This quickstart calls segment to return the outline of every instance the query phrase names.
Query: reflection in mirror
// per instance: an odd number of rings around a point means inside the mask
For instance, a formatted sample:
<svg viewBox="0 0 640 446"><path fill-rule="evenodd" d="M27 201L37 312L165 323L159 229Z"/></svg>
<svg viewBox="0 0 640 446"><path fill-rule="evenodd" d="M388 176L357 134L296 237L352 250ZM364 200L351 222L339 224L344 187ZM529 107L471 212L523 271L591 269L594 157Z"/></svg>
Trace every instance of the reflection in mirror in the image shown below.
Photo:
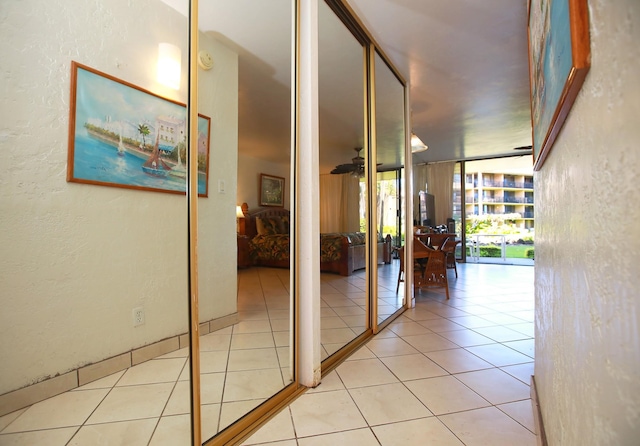
<svg viewBox="0 0 640 446"><path fill-rule="evenodd" d="M5 102L13 104L11 113L3 113L4 155L8 161L0 169L3 184L0 207L12 210L1 214L3 266L0 270L2 312L0 334L13 347L0 349L2 416L12 411L10 427L3 424L3 443L48 444L124 444L134 437L146 444L187 444L189 437L187 330L187 220L185 195L152 191L184 182L144 172L143 165L152 155L157 165L175 166L171 154L181 142L179 137L164 149L155 147L168 121L176 136L182 131L186 114L169 101L187 102L188 25L186 17L158 0L96 0L91 2L26 0L3 2L0 39L4 44ZM179 48L182 76L176 90L157 82L159 43L169 43ZM93 83L70 78L72 60L105 74L96 76ZM89 184L63 181L66 169ZM73 153L67 158L67 141L73 144ZM70 101L69 89L75 86L77 95ZM104 186L124 183L132 188ZM119 80L137 88L127 90ZM75 113L70 114L70 104L76 104Z"/></svg>
<svg viewBox="0 0 640 446"><path fill-rule="evenodd" d="M201 334L202 438L206 440L243 416L292 382L290 335L290 299L289 254L291 127L291 66L292 0L235 0L227 1L199 2L200 53L207 50L213 61L213 68L199 70L199 112L212 117L210 179L211 194L207 200L199 199L199 287Z"/></svg>
<svg viewBox="0 0 640 446"><path fill-rule="evenodd" d="M367 151L364 145L364 50L361 44L327 5L322 0L319 4L319 53L320 163L321 303L321 326L322 360L331 355L364 331L368 326L367 318L365 221L366 191L364 184L364 161Z"/></svg>
<svg viewBox="0 0 640 446"><path fill-rule="evenodd" d="M378 252L378 256L382 255L384 262L378 262L377 268L378 286L378 323L382 322L403 306L404 298L404 282L399 282L400 264L396 249L404 244L404 223L401 219L403 215L405 138L405 105L404 86L378 53L375 52L375 106L377 173L377 231L379 237L389 241L382 253Z"/></svg>
<svg viewBox="0 0 640 446"><path fill-rule="evenodd" d="M186 196L150 190L185 182L180 165L185 163L185 111L167 111L166 104L187 103L188 29L187 0L98 0L91 2L26 0L3 3L0 36L6 45L7 101L17 106L3 118L8 161L0 167L3 183L0 205L13 212L2 214L1 240L6 261L0 272L3 308L0 334L19 348L1 349L0 416L13 412L11 425L3 434L33 438L27 430L59 439L61 444L125 444L132 436L147 444L189 444L190 433L188 333L188 259ZM290 121L291 0L210 2L202 15L224 17L221 27L202 25L199 49L212 56L213 68L200 71L199 111L212 122L194 137L202 148L202 181L208 184L208 196L200 198L199 273L203 438L208 438L291 382L289 343L289 282L287 269L245 268L239 278L235 257L241 237L237 236L235 208L244 201L257 209L259 172L289 179ZM103 73L109 87L87 89L74 98L88 108L71 116L69 112L72 60ZM161 42L178 48L181 74L177 88L159 83L156 70ZM145 98L157 95L160 102L150 106L118 86L120 81L130 84ZM68 161L76 177L88 173L87 185L63 180ZM54 418L70 428L48 431ZM124 183L135 188L108 187L93 183ZM67 139L74 142L74 153L67 159Z"/></svg>

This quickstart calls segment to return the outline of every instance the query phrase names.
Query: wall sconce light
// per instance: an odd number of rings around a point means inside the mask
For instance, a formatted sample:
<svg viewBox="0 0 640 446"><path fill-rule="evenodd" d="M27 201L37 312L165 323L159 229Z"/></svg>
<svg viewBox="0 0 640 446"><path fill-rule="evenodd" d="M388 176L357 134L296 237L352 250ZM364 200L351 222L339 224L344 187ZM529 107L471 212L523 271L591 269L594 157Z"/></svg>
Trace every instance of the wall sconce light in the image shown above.
<svg viewBox="0 0 640 446"><path fill-rule="evenodd" d="M236 206L236 212L237 228L237 232L240 233L244 233L244 220L245 216L240 205Z"/></svg>
<svg viewBox="0 0 640 446"><path fill-rule="evenodd" d="M169 43L160 43L158 50L157 77L158 82L170 88L177 90L180 88L181 68L181 51L179 47Z"/></svg>
<svg viewBox="0 0 640 446"><path fill-rule="evenodd" d="M428 147L418 136L413 133L411 135L411 143L412 153L415 153L425 151L429 148Z"/></svg>

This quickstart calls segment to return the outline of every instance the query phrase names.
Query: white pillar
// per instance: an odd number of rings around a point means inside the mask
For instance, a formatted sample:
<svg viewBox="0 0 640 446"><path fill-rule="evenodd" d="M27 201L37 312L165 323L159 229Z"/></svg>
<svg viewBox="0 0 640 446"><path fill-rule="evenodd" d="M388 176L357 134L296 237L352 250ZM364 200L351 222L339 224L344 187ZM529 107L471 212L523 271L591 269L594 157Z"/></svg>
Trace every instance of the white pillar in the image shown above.
<svg viewBox="0 0 640 446"><path fill-rule="evenodd" d="M405 304L407 308L413 308L415 305L415 298L413 294L413 282L414 278L413 273L413 228L414 202L413 165L411 141L411 131L413 124L411 119L410 84L407 82L404 89L405 101L405 108L404 112L405 122L405 152L404 156L405 162L405 175L404 179L405 189L404 197L405 213L405 269L404 274Z"/></svg>
<svg viewBox="0 0 640 446"><path fill-rule="evenodd" d="M299 0L299 30L298 75L298 126L297 130L298 148L296 156L296 212L298 225L297 230L296 265L298 281L297 287L299 320L298 333L299 380L300 384L310 387L319 385L321 374L320 310L319 177L318 58L318 0Z"/></svg>

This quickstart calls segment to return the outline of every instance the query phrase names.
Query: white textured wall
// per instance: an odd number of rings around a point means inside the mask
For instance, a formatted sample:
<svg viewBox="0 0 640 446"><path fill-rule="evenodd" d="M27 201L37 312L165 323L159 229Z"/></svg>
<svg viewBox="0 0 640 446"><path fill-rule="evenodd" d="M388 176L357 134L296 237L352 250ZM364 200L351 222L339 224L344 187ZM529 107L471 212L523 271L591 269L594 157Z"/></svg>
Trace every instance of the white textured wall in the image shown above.
<svg viewBox="0 0 640 446"><path fill-rule="evenodd" d="M549 445L636 445L640 436L640 195L638 184L640 166L640 2L633 0L608 1L590 0L592 67L562 132L542 169L536 173L536 354L535 375Z"/></svg>
<svg viewBox="0 0 640 446"><path fill-rule="evenodd" d="M236 201L238 177L238 55L213 37L200 34L199 41L200 48L209 49L214 59L214 68L209 71L199 70L199 111L211 118L210 164L209 169L209 190L208 199L199 198L198 270L199 276L200 322L221 317L237 311L237 263L234 257L237 251ZM225 190L222 194L218 192L219 179L224 181Z"/></svg>
<svg viewBox="0 0 640 446"><path fill-rule="evenodd" d="M90 2L70 0L3 0L0 4L0 53L2 57L0 96L0 238L0 394L65 371L118 354L187 330L187 267L186 200L184 196L87 185L65 182L66 173L71 59L158 93L185 102L186 94L187 20L157 0L98 0ZM201 319L211 319L236 311L235 265L214 252L235 252L235 199L237 131L237 56L212 39L203 37L202 45L210 50L218 63L213 71L202 74L200 111L212 118L210 198L200 199L201 234L200 239ZM183 70L182 88L179 93L159 86L154 79L157 44L163 40L182 46ZM132 327L132 308L144 305L147 324L136 328ZM227 194L217 194L217 179L226 179Z"/></svg>

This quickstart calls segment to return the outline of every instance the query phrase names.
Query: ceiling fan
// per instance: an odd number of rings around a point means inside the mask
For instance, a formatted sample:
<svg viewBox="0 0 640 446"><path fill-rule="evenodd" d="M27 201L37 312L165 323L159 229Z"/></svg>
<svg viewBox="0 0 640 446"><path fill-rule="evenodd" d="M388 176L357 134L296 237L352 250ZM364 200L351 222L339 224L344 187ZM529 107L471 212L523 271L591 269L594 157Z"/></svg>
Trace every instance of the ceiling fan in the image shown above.
<svg viewBox="0 0 640 446"><path fill-rule="evenodd" d="M330 173L333 174L344 174L348 173L352 175L360 178L364 177L364 158L360 154L362 147L357 147L353 149L357 152L357 155L352 159L352 163L348 164L341 164L336 166ZM382 165L382 162L377 164L378 167Z"/></svg>
<svg viewBox="0 0 640 446"><path fill-rule="evenodd" d="M357 155L352 159L352 163L346 164L341 164L336 166L330 173L333 174L342 174L349 173L355 176L364 176L364 158L360 154L362 147L357 147L353 149L357 152Z"/></svg>

